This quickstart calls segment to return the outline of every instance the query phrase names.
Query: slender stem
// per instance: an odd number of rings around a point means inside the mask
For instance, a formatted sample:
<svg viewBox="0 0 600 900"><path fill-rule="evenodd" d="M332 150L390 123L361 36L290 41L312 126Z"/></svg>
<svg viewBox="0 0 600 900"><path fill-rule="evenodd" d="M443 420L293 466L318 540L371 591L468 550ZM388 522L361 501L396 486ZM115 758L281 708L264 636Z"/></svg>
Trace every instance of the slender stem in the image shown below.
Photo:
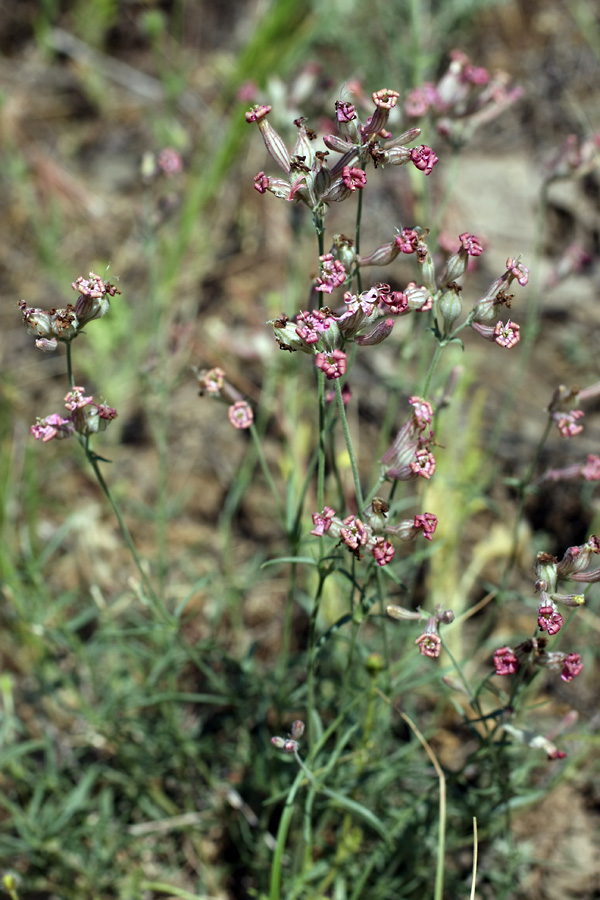
<svg viewBox="0 0 600 900"><path fill-rule="evenodd" d="M437 345L429 367L421 394L421 398L426 398L430 388L432 379L444 349L446 345L446 341L440 341Z"/></svg>
<svg viewBox="0 0 600 900"><path fill-rule="evenodd" d="M318 510L322 511L324 504L324 489L325 475L326 453L326 420L325 389L324 385L325 377L323 372L320 368L317 373L318 381L318 399L319 433L318 462L317 473L317 500Z"/></svg>
<svg viewBox="0 0 600 900"><path fill-rule="evenodd" d="M353 476L356 497L356 501L359 517L363 512L363 499L357 462L353 447L342 395L342 391L340 379L335 379L335 388L338 411L349 457Z"/></svg>
<svg viewBox="0 0 600 900"><path fill-rule="evenodd" d="M66 343L66 356L67 372L68 382L71 390L73 390L74 384L74 380L72 368L71 341Z"/></svg>
<svg viewBox="0 0 600 900"><path fill-rule="evenodd" d="M411 729L423 747L433 766L438 777L440 793L439 802L439 822L436 871L434 894L434 900L443 900L444 868L446 821L446 782L444 773L436 756L431 747L412 719L397 706L393 706L395 710ZM378 695L391 706L393 702L377 688Z"/></svg>
<svg viewBox="0 0 600 900"><path fill-rule="evenodd" d="M286 514L278 491L265 458L259 435L255 425L253 423L249 429L251 437L253 441L258 461L270 491L276 503L278 514L284 526L287 530Z"/></svg>
<svg viewBox="0 0 600 900"><path fill-rule="evenodd" d="M361 226L363 203L363 190L358 190L358 197L355 232L355 251L358 259L360 253L360 248ZM358 293L361 293L362 289L362 279L359 265L356 268L356 280Z"/></svg>
<svg viewBox="0 0 600 900"><path fill-rule="evenodd" d="M130 532L125 523L120 511L100 470L97 457L90 448L86 438L82 443L86 456L103 491L117 519L121 531L140 576L147 595L153 602L156 609L165 621L169 621L169 617L161 600L153 588L143 568Z"/></svg>
<svg viewBox="0 0 600 900"><path fill-rule="evenodd" d="M271 869L269 900L280 900L281 880L283 859L287 837L294 809L294 802L296 794L301 784L305 777L304 771L300 768L290 789L282 815L279 823L274 854Z"/></svg>
<svg viewBox="0 0 600 900"><path fill-rule="evenodd" d="M518 549L519 528L524 516L525 506L527 495L527 490L532 480L543 449L551 429L553 422L552 417L548 416L545 428L530 462L527 470L519 486L519 503L516 515L514 520L511 550L507 563L502 576L499 588L501 594L505 588L514 565L517 557Z"/></svg>

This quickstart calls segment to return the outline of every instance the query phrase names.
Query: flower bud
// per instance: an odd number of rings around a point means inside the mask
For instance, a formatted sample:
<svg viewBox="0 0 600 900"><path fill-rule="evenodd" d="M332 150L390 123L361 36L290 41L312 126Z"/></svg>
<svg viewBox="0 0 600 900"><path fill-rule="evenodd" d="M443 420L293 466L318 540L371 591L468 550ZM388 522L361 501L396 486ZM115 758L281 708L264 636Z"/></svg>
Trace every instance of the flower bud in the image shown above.
<svg viewBox="0 0 600 900"><path fill-rule="evenodd" d="M433 299L430 292L426 286L422 285L418 287L415 282L410 282L404 293L406 297L409 308L420 312L424 312L430 310L433 305Z"/></svg>
<svg viewBox="0 0 600 900"><path fill-rule="evenodd" d="M394 605L388 605L386 608L386 613L389 617L400 621L415 620L421 620L427 616L420 611L413 611Z"/></svg>
<svg viewBox="0 0 600 900"><path fill-rule="evenodd" d="M277 319L270 320L266 323L271 325L277 342L280 349L292 352L300 350L308 354L313 355L314 351L310 345L298 335L296 325L288 319L287 315L283 315Z"/></svg>
<svg viewBox="0 0 600 900"><path fill-rule="evenodd" d="M302 736L304 734L305 726L304 722L301 720L295 720L292 724L290 731L290 737L295 740L299 740Z"/></svg>
<svg viewBox="0 0 600 900"><path fill-rule="evenodd" d="M348 273L352 272L357 260L357 255L354 246L354 241L342 234L337 234L333 236L333 254L340 262Z"/></svg>
<svg viewBox="0 0 600 900"><path fill-rule="evenodd" d="M394 325L394 320L390 318L379 320L378 324L369 332L365 334L358 335L355 340L358 345L363 346L370 346L378 344L384 341L392 332Z"/></svg>
<svg viewBox="0 0 600 900"><path fill-rule="evenodd" d="M443 319L445 334L449 334L452 330L454 324L460 316L462 312L462 302L460 296L460 290L459 286L453 283L440 299L438 308Z"/></svg>

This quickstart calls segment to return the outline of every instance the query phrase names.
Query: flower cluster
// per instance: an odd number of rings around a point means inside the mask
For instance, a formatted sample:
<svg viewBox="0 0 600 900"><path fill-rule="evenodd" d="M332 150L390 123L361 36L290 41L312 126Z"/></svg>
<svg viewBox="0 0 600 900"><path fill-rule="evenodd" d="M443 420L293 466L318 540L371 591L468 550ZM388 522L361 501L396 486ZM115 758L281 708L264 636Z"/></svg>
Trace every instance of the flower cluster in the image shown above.
<svg viewBox="0 0 600 900"><path fill-rule="evenodd" d="M389 284L379 283L357 295L347 290L343 296L343 306L335 312L329 307L312 310L301 310L292 321L285 314L268 322L271 326L280 349L292 352L299 350L314 356L316 367L322 369L329 380L340 378L346 371L346 352L342 349L348 342L354 342L360 346L374 346L386 340L392 332L395 317L406 315L412 312L426 312L432 308L433 298L427 288L411 282L404 292L392 290ZM321 284L317 289L334 289L331 283L320 277Z"/></svg>
<svg viewBox="0 0 600 900"><path fill-rule="evenodd" d="M559 632L563 625L563 619L558 607L576 608L585 604L585 597L580 593L562 593L557 590L559 581L564 580L582 583L595 583L600 581L600 567L588 569L593 556L600 554L600 540L593 534L585 544L568 548L560 562L551 554L543 552L538 554L535 570L536 576L535 590L540 594L537 623L539 630L552 636ZM571 682L583 669L580 655L576 653L550 652L546 651L547 639L534 637L513 649L507 646L497 649L494 654L494 664L497 675L512 675L518 671L524 659L531 660L535 665L561 672L562 681Z"/></svg>
<svg viewBox="0 0 600 900"><path fill-rule="evenodd" d="M522 88L509 85L509 76L502 71L492 75L484 68L473 65L465 53L455 50L450 55L450 62L447 70L436 84L428 82L410 92L405 102L405 110L408 116L418 120L428 114L434 117L438 133L458 145L466 143L480 125L493 119L518 100L522 93Z"/></svg>
<svg viewBox="0 0 600 900"><path fill-rule="evenodd" d="M548 183L561 178L581 178L593 171L597 168L600 149L600 132L590 134L581 140L574 134L569 135L558 150L545 162L543 169L544 180Z"/></svg>
<svg viewBox="0 0 600 900"><path fill-rule="evenodd" d="M97 274L90 273L88 280L81 276L72 283L72 288L80 294L75 304L68 304L63 308L54 308L47 310L30 306L22 299L19 304L23 317L23 322L29 334L36 337L35 346L44 352L50 352L56 349L59 341L67 343L74 339L90 321L101 318L107 313L110 306L110 298L121 293L112 283L103 281Z"/></svg>
<svg viewBox="0 0 600 900"><path fill-rule="evenodd" d="M269 191L281 199L301 201L315 213L322 215L327 204L344 200L365 186L367 181L365 170L370 162L375 166L413 164L426 175L430 173L438 159L433 150L425 144L411 150L406 147L420 135L420 128L412 128L395 138L387 129L389 115L396 105L399 95L395 90L382 89L372 94L374 112L363 124L359 118L353 105L343 101L336 102L337 135L328 135L323 138L326 149L315 149L316 133L306 126L303 118L296 119L294 123L298 131L293 151L289 152L283 140L267 119L271 106L257 104L246 112L246 122L257 124L269 154L284 173L284 178L269 177L263 170L255 176L254 187L261 195ZM329 151L339 154L339 158L330 166L328 161Z"/></svg>
<svg viewBox="0 0 600 900"><path fill-rule="evenodd" d="M105 404L99 404L95 402L93 396L85 396L84 387L74 387L64 398L66 408L69 413L68 417L57 414L52 414L44 418L38 418L35 425L31 426L30 432L35 438L44 442L48 442L53 439L64 439L76 433L86 437L97 433L106 429L110 421L117 417L117 411Z"/></svg>
<svg viewBox="0 0 600 900"><path fill-rule="evenodd" d="M374 558L378 566L385 566L394 558L395 548L387 536L394 536L403 541L413 541L419 533L431 541L437 526L437 518L431 512L416 516L411 520L406 520L396 525L387 525L388 505L382 498L375 498L365 511L362 519L355 515L350 515L342 520L331 507L326 506L321 513L314 513L312 517L314 527L310 534L321 537L325 534L344 545L359 559L366 553Z"/></svg>
<svg viewBox="0 0 600 900"><path fill-rule="evenodd" d="M583 431L583 425L579 424L584 415L584 411L578 408L579 403L586 400L596 398L600 393L600 382L597 382L585 389L571 388L561 385L556 389L547 410L562 437L568 438L575 437Z"/></svg>
<svg viewBox="0 0 600 900"><path fill-rule="evenodd" d="M297 720L292 723L289 736L285 738L278 736L271 737L271 743L277 748L288 754L293 754L298 751L299 741L303 734L306 726L302 720Z"/></svg>
<svg viewBox="0 0 600 900"><path fill-rule="evenodd" d="M228 417L231 425L237 429L242 430L250 428L253 423L254 417L252 408L239 391L226 380L225 372L219 366L209 370L199 370L193 366L193 371L196 377L200 396L207 394L228 404Z"/></svg>
<svg viewBox="0 0 600 900"><path fill-rule="evenodd" d="M574 480L596 481L600 480L600 457L594 454L588 454L585 463L581 464L575 464L557 469L550 469L540 478L538 483L545 481Z"/></svg>

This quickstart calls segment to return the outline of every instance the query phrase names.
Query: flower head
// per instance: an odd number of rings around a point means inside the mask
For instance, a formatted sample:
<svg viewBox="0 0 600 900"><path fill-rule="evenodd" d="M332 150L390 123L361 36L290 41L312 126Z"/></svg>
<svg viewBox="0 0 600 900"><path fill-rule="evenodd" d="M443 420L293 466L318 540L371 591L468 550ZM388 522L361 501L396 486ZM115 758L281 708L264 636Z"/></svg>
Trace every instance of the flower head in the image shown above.
<svg viewBox="0 0 600 900"><path fill-rule="evenodd" d="M331 353L317 352L315 359L315 365L323 371L328 381L340 378L345 374L347 367L347 357L345 353L338 349L334 349Z"/></svg>
<svg viewBox="0 0 600 900"><path fill-rule="evenodd" d="M495 651L494 656L494 665L496 670L496 674L501 676L514 674L518 670L519 664L517 657L509 647L502 647Z"/></svg>
<svg viewBox="0 0 600 900"><path fill-rule="evenodd" d="M228 412L228 418L233 427L241 430L250 428L253 423L253 412L249 402L240 399L230 406Z"/></svg>
<svg viewBox="0 0 600 900"><path fill-rule="evenodd" d="M415 642L419 648L419 652L423 655L433 658L439 657L441 646L441 639L438 632L438 621L436 616L432 616L428 620L425 630L417 638Z"/></svg>
<svg viewBox="0 0 600 900"><path fill-rule="evenodd" d="M563 617L558 611L555 604L551 600L547 599L541 602L538 611L538 625L541 631L545 631L551 636L557 633L563 627Z"/></svg>

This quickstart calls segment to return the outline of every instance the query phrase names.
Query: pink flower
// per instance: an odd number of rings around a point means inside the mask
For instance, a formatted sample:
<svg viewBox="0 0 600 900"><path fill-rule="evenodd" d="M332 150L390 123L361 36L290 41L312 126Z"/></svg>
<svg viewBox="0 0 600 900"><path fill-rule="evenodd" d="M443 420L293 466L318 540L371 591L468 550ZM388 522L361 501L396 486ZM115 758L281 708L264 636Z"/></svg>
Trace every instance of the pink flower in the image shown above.
<svg viewBox="0 0 600 900"><path fill-rule="evenodd" d="M430 82L426 82L425 84L410 91L405 100L404 108L407 115L414 118L422 118L427 112L431 106L441 103L441 99L434 85Z"/></svg>
<svg viewBox="0 0 600 900"><path fill-rule="evenodd" d="M583 431L583 426L577 424L578 420L582 418L586 414L581 410L577 409L569 412L553 412L552 417L562 437L569 438L573 437L579 434Z"/></svg>
<svg viewBox="0 0 600 900"><path fill-rule="evenodd" d="M388 89L380 89L372 94L372 99L376 107L388 110L393 109L396 105L400 94L397 91Z"/></svg>
<svg viewBox="0 0 600 900"><path fill-rule="evenodd" d="M596 481L600 480L600 457L593 454L589 454L584 464L575 464L562 468L549 470L540 478L540 482L545 481L574 480L580 478L587 481Z"/></svg>
<svg viewBox="0 0 600 900"><path fill-rule="evenodd" d="M160 170L166 175L171 176L180 173L183 168L183 164L181 156L177 150L170 148L164 148L158 155L157 163Z"/></svg>
<svg viewBox="0 0 600 900"><path fill-rule="evenodd" d="M411 160L417 169L423 171L426 176L430 174L434 165L438 162L438 158L434 151L427 145L421 145L420 147L412 149L410 154Z"/></svg>
<svg viewBox="0 0 600 900"><path fill-rule="evenodd" d="M547 631L549 635L557 634L563 625L563 618L556 608L556 606L551 602L542 601L538 610L538 625L541 631Z"/></svg>
<svg viewBox="0 0 600 900"><path fill-rule="evenodd" d="M461 244L461 248L467 255L477 257L483 252L483 248L477 237L467 232L460 234L459 239Z"/></svg>
<svg viewBox="0 0 600 900"><path fill-rule="evenodd" d="M529 278L529 269L522 264L519 260L515 260L511 258L507 258L506 264L507 272L515 278L521 286L525 286L528 282Z"/></svg>
<svg viewBox="0 0 600 900"><path fill-rule="evenodd" d="M72 391L68 393L64 397L66 409L73 411L77 409L82 409L93 402L93 396L84 396L84 387L74 387Z"/></svg>
<svg viewBox="0 0 600 900"><path fill-rule="evenodd" d="M262 194L266 193L269 187L269 178L264 171L260 171L254 178L254 189L258 191L261 195Z"/></svg>
<svg viewBox="0 0 600 900"><path fill-rule="evenodd" d="M373 547L372 554L379 566L385 566L392 560L395 554L395 550L392 544L381 536L376 539L375 546Z"/></svg>
<svg viewBox="0 0 600 900"><path fill-rule="evenodd" d="M341 124L346 124L356 119L355 107L349 102L338 100L335 104L336 116L337 122Z"/></svg>
<svg viewBox="0 0 600 900"><path fill-rule="evenodd" d="M438 633L438 622L436 617L433 616L428 619L427 625L424 632L417 638L415 642L419 648L420 653L431 658L435 658L439 657L441 646L441 639Z"/></svg>
<svg viewBox="0 0 600 900"><path fill-rule="evenodd" d="M438 521L436 515L425 512L424 514L415 515L414 526L416 530L422 530L424 539L425 538L431 541L436 530Z"/></svg>
<svg viewBox="0 0 600 900"><path fill-rule="evenodd" d="M581 673L583 666L580 655L575 653L570 653L565 657L561 674L561 679L566 682L570 682Z"/></svg>
<svg viewBox="0 0 600 900"><path fill-rule="evenodd" d="M312 513L312 520L315 527L311 532L312 535L321 536L329 530L333 519L335 515L335 512L332 508L325 506L322 513Z"/></svg>
<svg viewBox="0 0 600 900"><path fill-rule="evenodd" d="M52 414L44 418L38 418L35 425L31 426L30 431L34 438L43 442L47 442L55 438L59 439L63 439L73 434L74 430L73 424L69 418L64 418L57 414Z"/></svg>
<svg viewBox="0 0 600 900"><path fill-rule="evenodd" d="M271 110L271 106L263 104L255 104L250 110L245 113L245 119L247 123L255 123L260 121L266 117Z"/></svg>
<svg viewBox="0 0 600 900"><path fill-rule="evenodd" d="M587 456L586 463L581 468L581 474L586 481L595 481L600 480L600 457L592 454Z"/></svg>
<svg viewBox="0 0 600 900"><path fill-rule="evenodd" d="M368 531L364 523L357 516L351 515L342 520L344 527L341 528L340 536L344 542L350 549L355 551L366 544L369 537Z"/></svg>
<svg viewBox="0 0 600 900"><path fill-rule="evenodd" d="M206 393L218 397L223 389L225 378L225 373L220 367L218 367L208 370L197 371L197 378L200 397Z"/></svg>
<svg viewBox="0 0 600 900"><path fill-rule="evenodd" d="M366 175L362 169L355 167L344 166L342 172L342 178L345 185L350 191L353 191L364 188L367 182Z"/></svg>
<svg viewBox="0 0 600 900"><path fill-rule="evenodd" d="M517 658L510 647L503 647L495 651L494 656L494 665L496 670L496 674L501 676L513 674L517 672L519 664Z"/></svg>
<svg viewBox="0 0 600 900"><path fill-rule="evenodd" d="M323 370L327 380L334 380L340 378L345 374L347 367L347 358L345 353L339 349L335 349L330 353L320 352L316 354L315 361L315 365L319 368Z"/></svg>
<svg viewBox="0 0 600 900"><path fill-rule="evenodd" d="M253 423L253 411L247 401L240 400L229 406L228 417L231 424L237 429L249 429Z"/></svg>
<svg viewBox="0 0 600 900"><path fill-rule="evenodd" d="M409 254L413 253L416 251L419 241L419 234L415 229L405 228L395 237L396 244L402 253Z"/></svg>
<svg viewBox="0 0 600 900"><path fill-rule="evenodd" d="M436 466L436 461L433 453L425 448L421 448L416 452L413 460L410 464L410 470L418 476L429 480L435 472Z"/></svg>
<svg viewBox="0 0 600 900"><path fill-rule="evenodd" d="M334 320L329 311L319 310L301 311L296 317L297 326L295 330L297 335L309 345L317 343L324 332L329 330Z"/></svg>
<svg viewBox="0 0 600 900"><path fill-rule="evenodd" d="M516 345L520 339L520 326L509 319L504 325L500 320L494 328L495 342L500 346L509 349Z"/></svg>
<svg viewBox="0 0 600 900"><path fill-rule="evenodd" d="M317 285L315 290L330 293L337 287L343 285L346 278L346 272L345 268L341 262L333 257L332 253L328 253L320 256L321 268L320 276L317 279Z"/></svg>

